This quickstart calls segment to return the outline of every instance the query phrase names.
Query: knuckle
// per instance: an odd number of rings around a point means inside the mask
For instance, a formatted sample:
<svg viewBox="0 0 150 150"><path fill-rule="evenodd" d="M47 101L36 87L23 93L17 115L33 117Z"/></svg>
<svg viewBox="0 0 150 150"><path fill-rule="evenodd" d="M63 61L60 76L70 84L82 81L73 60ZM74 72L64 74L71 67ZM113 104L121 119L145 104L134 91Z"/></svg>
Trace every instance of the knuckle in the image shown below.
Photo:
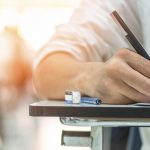
<svg viewBox="0 0 150 150"><path fill-rule="evenodd" d="M127 58L131 57L132 53L130 50L126 49L120 49L116 52L115 56L123 59L127 59Z"/></svg>
<svg viewBox="0 0 150 150"><path fill-rule="evenodd" d="M108 79L104 81L104 86L108 89L114 89L115 81L112 79Z"/></svg>

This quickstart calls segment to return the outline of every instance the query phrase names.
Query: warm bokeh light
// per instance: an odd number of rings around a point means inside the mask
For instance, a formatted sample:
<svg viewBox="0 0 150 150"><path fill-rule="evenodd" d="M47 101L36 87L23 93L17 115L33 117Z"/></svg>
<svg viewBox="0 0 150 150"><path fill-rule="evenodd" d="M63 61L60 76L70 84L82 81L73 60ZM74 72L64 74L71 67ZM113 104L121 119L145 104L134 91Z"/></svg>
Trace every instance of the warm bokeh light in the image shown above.
<svg viewBox="0 0 150 150"><path fill-rule="evenodd" d="M61 23L63 23L67 22L71 15L74 8L78 6L79 5L81 0L24 0L17 0L13 1L7 0L0 0L0 9L1 7L0 14L0 21L1 19L0 26L0 31L2 31L6 25L12 27L16 26L23 37L31 47L32 48L36 51L49 39L54 32L55 30L55 26Z"/></svg>
<svg viewBox="0 0 150 150"><path fill-rule="evenodd" d="M5 26L9 26L12 27L16 26L19 19L19 15L16 9L11 7L6 7L8 8L2 8L0 11L0 21L1 19L0 24L0 31L2 31L3 30Z"/></svg>
<svg viewBox="0 0 150 150"><path fill-rule="evenodd" d="M55 30L55 26L58 24L67 22L67 21L70 17L73 10L72 8L57 8L45 9L33 8L32 8L25 10L20 21L19 28L20 26L20 32L21 32L23 36L35 50L39 49L51 36L54 32Z"/></svg>
<svg viewBox="0 0 150 150"><path fill-rule="evenodd" d="M55 27L59 24L66 23L71 16L73 11L79 4L82 0L17 0L13 1L5 0L0 0L0 36L5 27L15 27L17 34L19 33L27 43L30 47L32 51L32 49L36 52L46 42L47 42L52 35L55 31ZM15 138L19 135L25 134L25 138L22 140L26 143L30 143L34 146L33 142L37 143L35 147L31 149L43 150L41 149L47 150L51 149L56 150L67 150L67 147L60 146L61 132L65 127L60 123L58 118L41 118L37 121L36 117L36 126L40 130L36 131L33 122L33 118L29 118L28 113L28 103L30 99L27 94L27 101L24 97L23 100L24 100L18 108L21 113L18 113L18 109L16 112L17 115L20 115L20 118L12 117L13 114L11 112L10 117L11 119L7 118L7 126L5 130L10 129L5 134L9 135L13 134L12 129L13 131L20 134L11 136L9 145L6 143L9 148L10 143L15 145L18 147L17 143L21 144L18 139L22 138ZM19 79L19 75L24 77L26 70L22 71L22 66L19 65L22 59L18 54L14 59L14 60L19 60L19 63L16 61L15 66L10 65L12 72L5 71L6 69L5 64L13 64L9 63L13 54L14 47L12 46L16 43L9 37L1 36L0 39L0 49L1 47L0 56L0 80L1 84L4 82L7 75L12 77L17 75L15 73L17 72L18 76L15 78ZM0 92L0 96L6 103L6 99L11 100L11 104L9 100L8 102L12 105L12 98L21 100L17 96L21 93L17 91L17 90L11 87L3 87L3 89L1 88ZM25 47L25 51L28 52L27 57L30 57L32 52ZM17 125L15 128L11 126L10 121L12 118L12 124L16 123ZM77 150L89 150L90 148L81 147ZM32 87L27 87L30 92L26 93L28 94L32 93ZM28 123L34 126L32 127L34 128L28 127ZM21 128L20 133L14 129L19 129ZM75 150L76 148L71 147L72 150ZM14 150L15 148L10 147ZM6 117L6 113L5 115L4 119ZM33 140L32 138L36 136Z"/></svg>

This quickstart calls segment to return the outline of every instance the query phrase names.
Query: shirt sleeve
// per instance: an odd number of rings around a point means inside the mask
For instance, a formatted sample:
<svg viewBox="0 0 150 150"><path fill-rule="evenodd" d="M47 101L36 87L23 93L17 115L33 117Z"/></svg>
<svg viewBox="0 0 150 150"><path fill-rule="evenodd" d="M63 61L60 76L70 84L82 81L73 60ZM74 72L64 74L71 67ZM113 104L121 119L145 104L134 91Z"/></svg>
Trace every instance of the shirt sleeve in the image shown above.
<svg viewBox="0 0 150 150"><path fill-rule="evenodd" d="M118 27L111 18L110 14L113 10L117 10L126 22L131 29L139 39L141 42L142 38L140 31L141 31L141 24L138 13L138 8L136 4L136 0L117 0L119 1L111 0L86 0L82 2L79 8L76 9L72 16L68 24L62 24L56 27L56 32L43 48L39 51L36 57L34 64L34 68L49 54L55 52L66 52L71 54L77 59L81 61L105 61L109 59L117 49L124 47L130 47Z"/></svg>

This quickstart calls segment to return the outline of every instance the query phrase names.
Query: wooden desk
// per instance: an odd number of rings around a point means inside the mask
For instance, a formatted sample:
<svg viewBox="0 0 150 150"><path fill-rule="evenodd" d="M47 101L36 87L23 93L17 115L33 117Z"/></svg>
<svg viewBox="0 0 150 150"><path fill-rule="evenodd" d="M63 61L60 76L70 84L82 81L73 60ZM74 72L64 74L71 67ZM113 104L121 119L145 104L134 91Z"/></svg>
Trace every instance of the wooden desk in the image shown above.
<svg viewBox="0 0 150 150"><path fill-rule="evenodd" d="M103 127L125 126L135 126L142 127L140 126L146 127L150 126L150 106L144 106L124 105L109 105L103 104L99 105L83 104L65 104L65 102L61 101L54 101L50 100L52 101L41 101L36 103L30 104L29 108L29 112L30 116L39 117L37 116L44 117L48 117L46 116L53 117L62 117L60 118L67 117L72 117L65 121L62 118L62 123L68 125L87 126L91 126L92 136L97 138L94 138L99 140L95 141L92 147L92 150L104 150L103 144L101 143L105 143L103 140ZM76 118L75 122L73 117L78 117ZM101 142L99 142L100 140L101 138Z"/></svg>

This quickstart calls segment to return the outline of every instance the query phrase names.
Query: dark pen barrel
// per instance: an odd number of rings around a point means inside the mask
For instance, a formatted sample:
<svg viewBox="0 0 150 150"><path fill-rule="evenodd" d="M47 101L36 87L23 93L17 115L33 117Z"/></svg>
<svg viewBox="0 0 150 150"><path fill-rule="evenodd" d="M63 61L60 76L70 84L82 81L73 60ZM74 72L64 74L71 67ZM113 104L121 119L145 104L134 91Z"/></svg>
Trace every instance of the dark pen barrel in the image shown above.
<svg viewBox="0 0 150 150"><path fill-rule="evenodd" d="M116 23L116 20L118 24L119 22L119 24L126 33L127 34L126 37L127 39L139 55L143 56L145 59L150 60L150 57L149 56L143 47L132 32L131 31L124 21L120 16L116 10L112 12L111 15Z"/></svg>
<svg viewBox="0 0 150 150"><path fill-rule="evenodd" d="M146 52L142 46L138 41L137 39L133 37L131 39L131 35L129 36L130 35L126 35L126 37L130 43L137 52L137 53L145 58L145 59L150 60L150 58L148 54Z"/></svg>

